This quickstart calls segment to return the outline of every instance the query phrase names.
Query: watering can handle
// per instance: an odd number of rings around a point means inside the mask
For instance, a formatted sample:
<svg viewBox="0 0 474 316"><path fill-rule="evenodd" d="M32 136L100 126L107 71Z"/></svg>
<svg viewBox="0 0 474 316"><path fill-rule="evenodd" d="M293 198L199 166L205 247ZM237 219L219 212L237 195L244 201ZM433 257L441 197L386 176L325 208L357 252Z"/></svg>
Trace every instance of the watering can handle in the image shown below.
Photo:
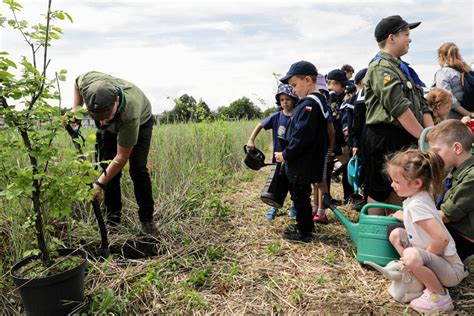
<svg viewBox="0 0 474 316"><path fill-rule="evenodd" d="M428 127L424 129L423 130L420 135L420 137L418 141L420 150L424 152L426 152L428 149L429 151L429 146L426 142L426 137L428 133L431 128L432 127Z"/></svg>
<svg viewBox="0 0 474 316"><path fill-rule="evenodd" d="M394 210L403 210L403 208L401 206L383 203L369 203L365 205L364 206L361 211L361 215L367 215L367 210L371 208L384 208Z"/></svg>
<svg viewBox="0 0 474 316"><path fill-rule="evenodd" d="M246 155L248 153L247 146L248 145L244 145L243 148Z"/></svg>

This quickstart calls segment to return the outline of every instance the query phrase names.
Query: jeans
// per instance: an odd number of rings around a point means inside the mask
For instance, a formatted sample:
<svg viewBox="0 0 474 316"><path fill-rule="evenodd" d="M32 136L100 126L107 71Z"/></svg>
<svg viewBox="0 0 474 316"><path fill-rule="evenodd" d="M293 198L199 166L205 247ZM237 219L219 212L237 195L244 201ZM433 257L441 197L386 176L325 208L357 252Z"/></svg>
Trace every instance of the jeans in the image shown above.
<svg viewBox="0 0 474 316"><path fill-rule="evenodd" d="M148 222L153 220L154 202L152 195L152 189L150 176L147 167L147 160L151 142L153 123L153 118L152 118L139 127L139 133L137 142L133 149L129 159L129 168L131 178L133 183L136 200L139 207L138 212L139 218L141 222ZM112 224L118 224L121 220L121 211L122 207L120 181L123 172L119 172L106 186L104 200L108 222ZM111 160L117 155L117 135L107 130L98 130L97 135L98 155L99 161L107 160ZM102 168L106 168L107 165L101 164Z"/></svg>

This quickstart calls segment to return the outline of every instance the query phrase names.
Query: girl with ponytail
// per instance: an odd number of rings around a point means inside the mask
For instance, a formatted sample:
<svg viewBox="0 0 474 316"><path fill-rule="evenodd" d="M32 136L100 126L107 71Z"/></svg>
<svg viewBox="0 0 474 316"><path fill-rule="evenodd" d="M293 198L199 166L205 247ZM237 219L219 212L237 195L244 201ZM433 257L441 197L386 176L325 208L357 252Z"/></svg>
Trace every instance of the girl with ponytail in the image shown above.
<svg viewBox="0 0 474 316"><path fill-rule="evenodd" d="M463 91L462 80L463 74L471 70L468 64L461 57L458 46L450 41L441 45L438 50L438 61L441 68L436 72L434 85L439 88L443 88L451 92L453 96L453 103L447 117L449 119L460 119L465 116L470 116L474 113L469 112L461 102L463 95Z"/></svg>
<svg viewBox="0 0 474 316"><path fill-rule="evenodd" d="M416 149L410 149L406 151L398 153L389 160L386 169L392 181L392 187L399 196L406 198L403 203L403 211L398 211L391 215L404 223L404 228L396 228L391 231L389 237L390 241L399 253L404 264L426 287L422 295L410 302L410 306L415 310L421 313L443 312L453 310L452 300L446 287L451 287L460 283L463 278L467 276L462 262L457 253L454 241L445 227L432 198L441 192L444 173L444 163L442 159L437 153L430 151L426 153Z"/></svg>

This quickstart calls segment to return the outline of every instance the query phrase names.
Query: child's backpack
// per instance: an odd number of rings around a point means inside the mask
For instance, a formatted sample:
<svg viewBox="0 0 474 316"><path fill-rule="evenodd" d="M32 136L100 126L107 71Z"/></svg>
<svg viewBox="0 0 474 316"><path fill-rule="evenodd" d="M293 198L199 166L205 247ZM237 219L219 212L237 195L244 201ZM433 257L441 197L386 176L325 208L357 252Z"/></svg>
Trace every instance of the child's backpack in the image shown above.
<svg viewBox="0 0 474 316"><path fill-rule="evenodd" d="M461 83L463 87L463 96L461 102L462 106L467 110L470 112L474 112L474 71L470 71L470 72L463 73L461 76Z"/></svg>

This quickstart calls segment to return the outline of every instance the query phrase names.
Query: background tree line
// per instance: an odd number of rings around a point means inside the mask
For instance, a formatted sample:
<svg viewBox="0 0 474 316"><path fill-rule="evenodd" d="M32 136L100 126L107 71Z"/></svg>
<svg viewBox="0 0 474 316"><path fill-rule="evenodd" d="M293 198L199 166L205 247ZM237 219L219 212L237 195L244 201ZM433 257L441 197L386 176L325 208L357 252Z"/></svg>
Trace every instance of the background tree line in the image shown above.
<svg viewBox="0 0 474 316"><path fill-rule="evenodd" d="M187 94L183 94L183 95L174 100L175 105L172 110L163 112L159 117L160 124L210 121L217 120L250 120L262 118L276 111L276 107L272 107L262 112L260 108L255 105L248 97L242 97L230 103L229 106L220 106L216 111L211 111L205 101L200 98L198 102L191 96Z"/></svg>

